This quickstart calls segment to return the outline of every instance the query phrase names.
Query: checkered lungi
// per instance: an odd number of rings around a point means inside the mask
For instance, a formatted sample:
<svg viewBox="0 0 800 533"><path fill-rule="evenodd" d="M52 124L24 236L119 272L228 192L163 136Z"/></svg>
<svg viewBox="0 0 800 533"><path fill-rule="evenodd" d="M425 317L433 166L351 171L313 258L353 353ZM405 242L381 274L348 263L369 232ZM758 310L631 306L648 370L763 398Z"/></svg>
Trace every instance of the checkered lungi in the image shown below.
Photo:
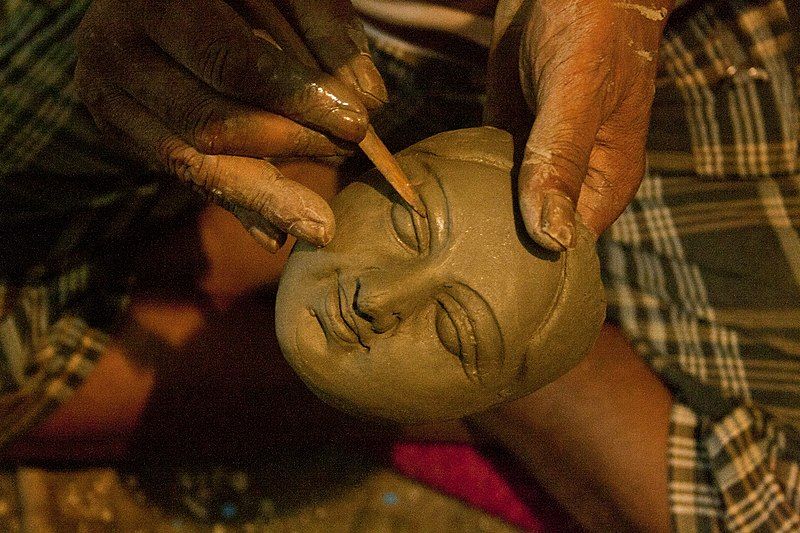
<svg viewBox="0 0 800 533"><path fill-rule="evenodd" d="M674 394L668 442L669 494L673 529L680 531L800 531L800 210L800 167L798 163L798 76L800 72L799 37L800 11L786 11L791 2L769 1L709 3L688 10L671 21L661 51L661 66L650 134L650 169L635 199L600 242L599 249L609 301L609 318L619 324L639 354L654 368Z"/></svg>
<svg viewBox="0 0 800 533"><path fill-rule="evenodd" d="M108 333L127 301L129 265L143 237L177 222L193 207L190 194L107 151L85 109L79 104L71 78L75 63L74 32L91 1L87 0L0 0L0 447L30 428L69 398L91 371L109 341Z"/></svg>

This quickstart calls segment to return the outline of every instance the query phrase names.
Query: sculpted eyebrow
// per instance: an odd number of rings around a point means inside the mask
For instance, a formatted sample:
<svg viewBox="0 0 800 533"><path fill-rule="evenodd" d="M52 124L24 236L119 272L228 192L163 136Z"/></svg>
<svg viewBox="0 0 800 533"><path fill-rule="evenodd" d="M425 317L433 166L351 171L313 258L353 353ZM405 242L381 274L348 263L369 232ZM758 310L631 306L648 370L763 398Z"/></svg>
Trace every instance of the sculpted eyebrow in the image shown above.
<svg viewBox="0 0 800 533"><path fill-rule="evenodd" d="M429 226L430 238L430 250L436 250L445 244L449 235L451 224L449 205L449 200L445 192L441 179L434 166L421 157L417 162L422 168L425 174L432 177L431 181L436 187L420 188L418 191L428 211L427 225Z"/></svg>
<svg viewBox="0 0 800 533"><path fill-rule="evenodd" d="M498 390L505 381L502 377L516 369L505 368L505 349L498 321L492 308L480 294L470 287L460 282L445 284L445 292L455 300L466 313L466 319L470 321L476 337L475 362L463 362L467 365L474 365L474 370L478 380L482 385L491 390Z"/></svg>

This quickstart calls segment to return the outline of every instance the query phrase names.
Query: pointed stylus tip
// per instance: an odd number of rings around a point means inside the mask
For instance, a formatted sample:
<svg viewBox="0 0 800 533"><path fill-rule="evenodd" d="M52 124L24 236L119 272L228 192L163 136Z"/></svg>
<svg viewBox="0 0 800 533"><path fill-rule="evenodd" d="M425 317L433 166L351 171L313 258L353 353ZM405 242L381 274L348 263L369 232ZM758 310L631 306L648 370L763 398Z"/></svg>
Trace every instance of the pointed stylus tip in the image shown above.
<svg viewBox="0 0 800 533"><path fill-rule="evenodd" d="M423 218L427 218L427 210L418 193L406 175L398 165L396 163L382 167L376 167L399 196L418 214Z"/></svg>
<svg viewBox="0 0 800 533"><path fill-rule="evenodd" d="M418 195L414 194L414 197L410 202L409 199L405 199L406 201L412 208L417 214L424 218L427 218L427 210L424 204L421 200Z"/></svg>
<svg viewBox="0 0 800 533"><path fill-rule="evenodd" d="M369 126L365 138L359 143L360 147L393 188L409 206L423 218L427 218L427 210L413 186L394 157L378 137L373 128Z"/></svg>

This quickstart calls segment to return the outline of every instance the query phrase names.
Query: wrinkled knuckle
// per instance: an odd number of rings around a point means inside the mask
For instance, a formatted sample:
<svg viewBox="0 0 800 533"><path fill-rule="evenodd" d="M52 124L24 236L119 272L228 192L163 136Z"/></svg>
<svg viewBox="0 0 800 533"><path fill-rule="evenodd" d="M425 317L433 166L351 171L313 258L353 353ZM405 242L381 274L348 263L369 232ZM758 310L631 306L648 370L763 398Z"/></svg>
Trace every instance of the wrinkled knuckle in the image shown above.
<svg viewBox="0 0 800 533"><path fill-rule="evenodd" d="M156 148L159 159L163 162L168 171L172 174L176 175L180 175L180 170L185 167L190 156L186 151L186 146L177 139L173 137L167 137L160 142Z"/></svg>
<svg viewBox="0 0 800 533"><path fill-rule="evenodd" d="M200 73L201 77L217 90L223 90L228 86L233 63L234 63L235 50L227 40L220 38L213 40L207 44L201 56Z"/></svg>
<svg viewBox="0 0 800 533"><path fill-rule="evenodd" d="M251 210L264 216L268 216L273 210L274 197L266 190L260 190L253 193L246 200L246 207Z"/></svg>
<svg viewBox="0 0 800 533"><path fill-rule="evenodd" d="M551 143L553 163L557 166L569 169L579 169L583 167L583 163L588 157L589 153L587 149L570 140L555 140Z"/></svg>
<svg viewBox="0 0 800 533"><path fill-rule="evenodd" d="M205 156L186 144L180 139L171 137L164 140L158 148L158 152L169 173L173 174L182 180L194 183L204 188L208 188L210 184L209 176L210 168Z"/></svg>
<svg viewBox="0 0 800 533"><path fill-rule="evenodd" d="M582 148L569 141L552 142L545 147L526 147L524 166L528 169L523 175L528 179L520 184L531 189L537 189L543 186L560 190L574 198L576 198L580 190L580 184L584 177L586 164L588 157Z"/></svg>
<svg viewBox="0 0 800 533"><path fill-rule="evenodd" d="M200 185L208 190L218 189L220 182L220 162L218 156L211 155L207 156L195 152L196 156L192 157L191 164L188 168L189 172L188 179L192 182Z"/></svg>

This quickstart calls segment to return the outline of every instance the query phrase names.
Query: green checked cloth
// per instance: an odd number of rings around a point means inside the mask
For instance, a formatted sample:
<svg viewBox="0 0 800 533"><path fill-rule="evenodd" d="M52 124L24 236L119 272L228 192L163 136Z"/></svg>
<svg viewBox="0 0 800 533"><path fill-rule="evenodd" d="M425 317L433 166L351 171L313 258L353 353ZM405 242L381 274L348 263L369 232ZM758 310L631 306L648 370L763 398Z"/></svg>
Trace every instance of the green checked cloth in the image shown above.
<svg viewBox="0 0 800 533"><path fill-rule="evenodd" d="M110 339L107 332L127 301L128 277L125 269L140 237L187 211L190 198L104 149L87 111L79 104L71 78L76 60L73 33L89 5L89 0L55 1L16 0L3 2L0 32L0 446L29 429L70 397L92 369Z"/></svg>
<svg viewBox="0 0 800 533"><path fill-rule="evenodd" d="M675 400L671 415L668 451L670 505L673 528L678 531L800 531L800 325L800 168L798 164L798 79L800 72L800 12L795 1L733 1L693 5L671 20L661 51L661 65L650 135L650 169L634 201L600 241L599 249L609 301L609 317L620 325L636 349L672 389Z"/></svg>
<svg viewBox="0 0 800 533"><path fill-rule="evenodd" d="M16 258L24 253L22 249L36 246L26 242L25 225L31 230L36 221L23 221L26 197L35 196L35 191L25 191L21 178L15 172L24 171L56 134L64 128L78 105L70 81L76 55L69 39L87 6L87 0L50 8L45 2L9 2L5 4L0 35L0 226L0 264L4 267L0 274L0 431L0 442L5 443L30 427L66 400L93 368L107 341L107 334L89 327L83 318L69 312L68 302L88 289L89 265L77 265L46 277L19 271ZM30 264L30 270L43 270L42 266Z"/></svg>
<svg viewBox="0 0 800 533"><path fill-rule="evenodd" d="M681 531L800 531L800 288L800 165L798 103L800 8L797 0L719 0L687 2L671 19L660 54L661 60L649 142L649 171L635 200L599 243L610 307L608 313L675 394L668 453L670 505L674 529ZM65 401L89 372L109 339L107 334L128 293L125 244L145 235L151 225L177 220L187 205L170 198L172 189L104 150L87 114L76 101L70 78L75 59L72 36L88 1L7 1L0 32L0 408L0 443L8 442ZM377 61L392 92L392 101L374 122L390 145L399 148L439 131L479 124L483 89L481 66L415 48L379 32L372 35Z"/></svg>

